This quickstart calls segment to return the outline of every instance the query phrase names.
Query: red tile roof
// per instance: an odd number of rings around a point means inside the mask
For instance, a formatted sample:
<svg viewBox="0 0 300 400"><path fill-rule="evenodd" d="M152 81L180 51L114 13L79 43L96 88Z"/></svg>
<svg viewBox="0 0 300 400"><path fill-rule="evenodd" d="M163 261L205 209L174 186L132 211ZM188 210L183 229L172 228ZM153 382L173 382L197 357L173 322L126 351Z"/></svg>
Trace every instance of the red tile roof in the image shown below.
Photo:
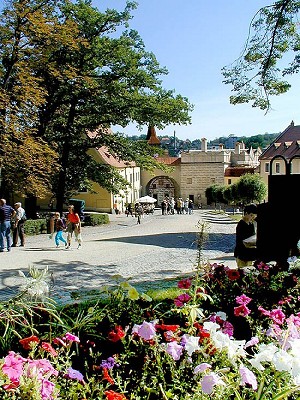
<svg viewBox="0 0 300 400"><path fill-rule="evenodd" d="M239 177L247 173L252 173L252 175L255 171L255 167L249 167L245 166L241 167L240 166L238 167L228 167L225 169L224 176L227 177Z"/></svg>
<svg viewBox="0 0 300 400"><path fill-rule="evenodd" d="M265 149L259 158L261 160L267 159L271 159L276 156L282 156L289 160L295 155L300 156L300 126L295 126L293 120L290 125L280 134L278 136L270 145L267 149Z"/></svg>
<svg viewBox="0 0 300 400"><path fill-rule="evenodd" d="M159 162L168 165L173 166L182 164L181 163L181 158L179 157L161 156L162 157L158 157L154 158Z"/></svg>

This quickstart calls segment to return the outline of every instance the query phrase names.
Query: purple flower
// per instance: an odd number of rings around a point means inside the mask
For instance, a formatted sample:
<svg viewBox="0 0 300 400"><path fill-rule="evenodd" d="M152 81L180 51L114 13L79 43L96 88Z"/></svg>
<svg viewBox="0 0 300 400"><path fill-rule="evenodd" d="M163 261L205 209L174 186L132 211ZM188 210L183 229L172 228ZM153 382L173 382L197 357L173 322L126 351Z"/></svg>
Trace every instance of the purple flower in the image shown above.
<svg viewBox="0 0 300 400"><path fill-rule="evenodd" d="M211 394L213 391L215 385L225 385L224 383L218 375L212 372L212 373L203 377L201 381L201 385L202 391L206 394Z"/></svg>
<svg viewBox="0 0 300 400"><path fill-rule="evenodd" d="M115 365L117 368L118 364L116 364L115 359L112 357L107 358L106 360L102 360L101 364L99 365L103 368L112 369Z"/></svg>
<svg viewBox="0 0 300 400"><path fill-rule="evenodd" d="M82 374L78 371L70 367L69 369L68 367L67 374L66 372L65 377L73 380L77 380L82 383L84 383L84 378Z"/></svg>
<svg viewBox="0 0 300 400"><path fill-rule="evenodd" d="M181 356L183 351L183 347L176 342L174 341L167 344L166 351L175 361L179 360Z"/></svg>
<svg viewBox="0 0 300 400"><path fill-rule="evenodd" d="M177 307L181 307L191 299L191 296L186 293L179 295L178 297L174 299L174 303Z"/></svg>
<svg viewBox="0 0 300 400"><path fill-rule="evenodd" d="M134 325L132 331L132 333L135 333L145 340L149 340L153 339L156 335L156 330L154 325L155 324L144 321L141 325Z"/></svg>
<svg viewBox="0 0 300 400"><path fill-rule="evenodd" d="M203 372L207 369L210 369L211 367L211 365L207 363L202 363L198 365L197 365L194 370L193 372L195 375L201 372Z"/></svg>

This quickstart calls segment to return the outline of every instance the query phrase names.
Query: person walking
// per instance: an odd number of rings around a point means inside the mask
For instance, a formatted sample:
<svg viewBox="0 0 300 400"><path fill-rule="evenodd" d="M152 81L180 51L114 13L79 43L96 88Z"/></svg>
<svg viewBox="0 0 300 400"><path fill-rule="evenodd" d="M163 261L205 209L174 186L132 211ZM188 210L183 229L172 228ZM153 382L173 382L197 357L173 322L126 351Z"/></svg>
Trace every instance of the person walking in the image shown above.
<svg viewBox="0 0 300 400"><path fill-rule="evenodd" d="M64 244L67 249L68 244L64 237L63 238L63 233L66 227L64 221L60 216L60 214L59 212L55 212L54 217L54 222L55 236L55 240L56 248L59 248L59 244L60 242L64 243ZM52 232L51 237L53 234Z"/></svg>
<svg viewBox="0 0 300 400"><path fill-rule="evenodd" d="M78 243L78 249L80 248L82 244L81 229L81 223L80 218L78 213L75 213L74 206L75 205L69 205L68 209L67 220L67 225L66 229L67 233L67 244L66 248L69 248L71 244L71 240L74 232L75 237L75 241L79 242Z"/></svg>
<svg viewBox="0 0 300 400"><path fill-rule="evenodd" d="M12 240L11 235L11 220L14 216L16 213L14 209L14 208L7 204L6 203L6 199L0 199L0 252L4 252L5 246L5 239L6 241L7 249L8 253L11 249Z"/></svg>
<svg viewBox="0 0 300 400"><path fill-rule="evenodd" d="M24 209L22 206L21 202L18 202L14 204L15 212L15 214L13 218L13 242L12 247L16 247L18 244L19 238L21 243L20 244L21 247L25 246L25 241L24 224L27 218L26 217L26 213Z"/></svg>
<svg viewBox="0 0 300 400"><path fill-rule="evenodd" d="M137 203L136 206L136 212L137 220L137 224L141 224L141 219L144 213L143 206L139 203Z"/></svg>
<svg viewBox="0 0 300 400"><path fill-rule="evenodd" d="M244 214L238 223L236 227L236 245L234 251L234 255L238 268L241 268L253 265L253 261L256 259L257 253L256 247L245 247L244 240L249 238L255 235L255 219L257 215L257 206L254 204L250 204L245 206L244 210Z"/></svg>

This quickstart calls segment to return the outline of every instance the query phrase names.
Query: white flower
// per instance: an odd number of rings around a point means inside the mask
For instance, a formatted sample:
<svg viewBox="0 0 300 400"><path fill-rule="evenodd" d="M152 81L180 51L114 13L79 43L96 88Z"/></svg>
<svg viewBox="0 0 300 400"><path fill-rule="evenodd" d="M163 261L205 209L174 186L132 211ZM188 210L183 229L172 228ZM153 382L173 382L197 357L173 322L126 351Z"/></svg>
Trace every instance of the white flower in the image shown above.
<svg viewBox="0 0 300 400"><path fill-rule="evenodd" d="M261 371L265 369L261 363L264 362L271 362L275 353L279 350L278 349L274 344L270 343L271 344L261 344L258 349L258 353L252 358L254 359L249 360L252 366Z"/></svg>
<svg viewBox="0 0 300 400"><path fill-rule="evenodd" d="M293 362L293 357L285 351L281 349L274 354L272 362L277 370L280 371L285 371L290 372L292 368Z"/></svg>
<svg viewBox="0 0 300 400"><path fill-rule="evenodd" d="M184 347L190 357L192 354L192 353L200 349L199 342L199 337L196 337L188 335L184 335L185 337L185 345Z"/></svg>

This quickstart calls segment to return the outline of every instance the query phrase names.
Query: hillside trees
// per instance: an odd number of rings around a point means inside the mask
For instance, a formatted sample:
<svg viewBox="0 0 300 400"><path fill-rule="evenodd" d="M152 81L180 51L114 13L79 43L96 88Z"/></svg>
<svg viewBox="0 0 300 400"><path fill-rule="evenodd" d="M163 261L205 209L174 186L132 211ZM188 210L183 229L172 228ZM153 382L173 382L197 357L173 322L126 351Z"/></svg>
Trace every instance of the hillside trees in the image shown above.
<svg viewBox="0 0 300 400"><path fill-rule="evenodd" d="M112 125L126 126L130 121L140 125L150 124L162 128L170 123L186 124L190 122L189 112L193 109L187 99L162 88L159 77L167 73L166 69L161 67L153 54L146 51L138 32L127 29L131 17L130 13L136 6L136 2L128 2L125 11L107 10L103 13L91 6L91 2L79 0L72 3L65 0L49 2L22 0L15 0L12 6L25 5L31 10L38 3L41 15L45 17L43 29L32 29L32 21L27 19L28 47L36 49L39 56L38 61L30 66L30 74L35 77L42 96L36 107L35 119L33 124L39 138L54 146L58 157L59 172L54 176L52 189L57 199L57 208L61 209L66 198L93 180L114 191L126 184L113 169L95 162L87 150L106 146L111 154L128 161L134 160L144 168L151 169L157 164L152 156L154 150L142 142L132 142L120 133L113 133L108 129ZM16 21L20 17L15 13Z"/></svg>
<svg viewBox="0 0 300 400"><path fill-rule="evenodd" d="M299 72L300 64L300 50L299 19L300 2L293 0L278 0L271 5L263 8L258 11L251 22L250 28L252 29L247 40L243 54L232 65L223 68L224 83L233 85L233 90L236 94L230 97L231 104L252 103L252 107L258 107L263 110L269 111L271 107L271 102L270 97L274 95L279 95L288 91L291 85L285 80L285 76Z"/></svg>

